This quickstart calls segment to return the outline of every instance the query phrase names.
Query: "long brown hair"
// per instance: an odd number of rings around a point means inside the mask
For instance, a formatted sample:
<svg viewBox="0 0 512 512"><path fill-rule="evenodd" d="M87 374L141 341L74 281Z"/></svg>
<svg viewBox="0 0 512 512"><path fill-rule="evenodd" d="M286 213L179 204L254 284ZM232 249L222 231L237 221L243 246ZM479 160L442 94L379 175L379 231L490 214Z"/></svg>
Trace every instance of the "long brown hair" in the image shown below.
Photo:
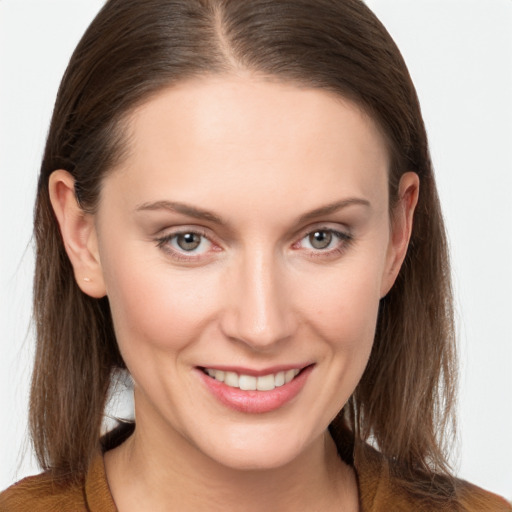
<svg viewBox="0 0 512 512"><path fill-rule="evenodd" d="M74 52L59 89L40 174L35 215L35 231L37 247L34 306L37 331L37 351L31 391L30 422L33 442L40 464L58 476L83 477L93 453L98 449L100 428L112 371L123 366L111 321L108 298L97 300L83 294L76 284L49 201L48 180L51 172L62 167L75 177L77 200L85 210L95 212L103 176L124 158L127 143L123 133L124 122L134 108L164 88L190 77L249 70L301 85L325 89L354 101L378 123L388 142L391 159L389 174L390 205L396 198L399 179L405 171L414 171L420 176L420 195L409 249L395 286L381 302L374 347L366 370L352 397L331 427L334 433L341 424L349 428L358 442L371 440L384 456L395 462L399 478L413 483L415 473L449 475L443 442L451 424L456 376L450 278L445 235L422 116L416 93L401 54L381 23L361 0L109 0L89 27Z"/></svg>

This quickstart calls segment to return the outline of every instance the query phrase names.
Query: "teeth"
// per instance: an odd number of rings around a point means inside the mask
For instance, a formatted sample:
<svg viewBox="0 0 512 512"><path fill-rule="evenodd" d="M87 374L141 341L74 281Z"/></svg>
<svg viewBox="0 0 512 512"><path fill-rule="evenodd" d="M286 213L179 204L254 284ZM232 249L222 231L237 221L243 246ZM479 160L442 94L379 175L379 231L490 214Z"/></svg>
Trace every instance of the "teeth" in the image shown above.
<svg viewBox="0 0 512 512"><path fill-rule="evenodd" d="M293 369L285 372L285 383L287 383L291 381L294 378L295 374L294 370Z"/></svg>
<svg viewBox="0 0 512 512"><path fill-rule="evenodd" d="M225 376L224 381L225 384L231 387L239 387L239 375L234 372L225 372Z"/></svg>
<svg viewBox="0 0 512 512"><path fill-rule="evenodd" d="M256 390L257 382L257 378L253 376L244 375L240 375L239 378L239 388L242 390Z"/></svg>
<svg viewBox="0 0 512 512"><path fill-rule="evenodd" d="M257 390L264 391L273 390L275 387L275 376L271 374L270 375L260 376L257 379Z"/></svg>
<svg viewBox="0 0 512 512"><path fill-rule="evenodd" d="M242 390L250 390L269 391L288 383L300 372L300 369L293 369L286 371L282 371L275 374L270 374L257 377L243 374L239 375L234 372L224 371L208 368L204 370L208 375L218 381L223 382L228 386L238 388Z"/></svg>
<svg viewBox="0 0 512 512"><path fill-rule="evenodd" d="M275 376L275 386L278 387L279 387L285 384L285 372L282 371L282 372L277 373Z"/></svg>

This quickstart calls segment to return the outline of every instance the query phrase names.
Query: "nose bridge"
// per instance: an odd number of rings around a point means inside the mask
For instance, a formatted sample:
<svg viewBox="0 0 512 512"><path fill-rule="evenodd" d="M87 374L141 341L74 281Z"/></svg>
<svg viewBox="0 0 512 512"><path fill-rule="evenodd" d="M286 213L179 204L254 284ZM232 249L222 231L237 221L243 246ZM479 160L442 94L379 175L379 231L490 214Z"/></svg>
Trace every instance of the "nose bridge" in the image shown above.
<svg viewBox="0 0 512 512"><path fill-rule="evenodd" d="M260 248L245 251L239 262L235 278L232 282L231 292L232 296L227 333L230 337L234 337L255 348L264 349L290 336L293 331L293 325L289 298L286 293L285 277L278 257L270 249Z"/></svg>

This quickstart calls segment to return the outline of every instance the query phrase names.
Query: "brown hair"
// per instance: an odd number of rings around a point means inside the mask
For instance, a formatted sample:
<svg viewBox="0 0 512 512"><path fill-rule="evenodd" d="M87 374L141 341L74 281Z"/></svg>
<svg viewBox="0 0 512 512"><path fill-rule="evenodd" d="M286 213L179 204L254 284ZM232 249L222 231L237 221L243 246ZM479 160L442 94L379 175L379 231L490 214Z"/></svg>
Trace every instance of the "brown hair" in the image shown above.
<svg viewBox="0 0 512 512"><path fill-rule="evenodd" d="M37 332L37 349L31 396L30 423L35 450L42 467L51 469L56 476L82 477L99 442L99 433L112 371L123 367L111 321L108 298L97 300L83 294L76 284L49 201L48 180L52 170L67 169L76 180L76 195L83 209L95 210L104 175L124 157L125 143L123 122L135 107L172 83L196 76L250 70L285 81L332 91L357 103L377 122L388 141L391 158L389 182L391 205L397 196L397 184L404 171L415 171L420 177L420 194L410 246L396 283L381 303L374 346L366 371L352 397L331 427L334 435L341 424L347 426L359 442L371 440L384 456L395 462L397 476L416 492L423 492L414 474L449 475L442 438L450 428L456 376L450 279L445 235L422 116L416 93L401 54L383 26L361 0L109 0L89 27L74 52L59 89L40 174L35 215L37 251L34 304ZM447 485L438 482L426 494L444 494Z"/></svg>

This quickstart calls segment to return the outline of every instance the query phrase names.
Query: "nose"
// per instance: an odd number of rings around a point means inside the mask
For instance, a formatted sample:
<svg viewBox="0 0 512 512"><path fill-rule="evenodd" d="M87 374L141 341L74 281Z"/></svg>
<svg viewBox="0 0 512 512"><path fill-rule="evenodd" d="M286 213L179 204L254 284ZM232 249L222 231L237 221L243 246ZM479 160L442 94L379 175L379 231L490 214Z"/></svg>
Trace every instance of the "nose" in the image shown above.
<svg viewBox="0 0 512 512"><path fill-rule="evenodd" d="M225 291L227 307L222 318L221 327L225 335L246 345L257 351L267 351L272 349L281 342L291 337L296 330L296 321L294 317L292 305L292 297L287 292L285 271L274 256L253 252L250 256L244 257L238 264L235 269L231 268L229 274Z"/></svg>

